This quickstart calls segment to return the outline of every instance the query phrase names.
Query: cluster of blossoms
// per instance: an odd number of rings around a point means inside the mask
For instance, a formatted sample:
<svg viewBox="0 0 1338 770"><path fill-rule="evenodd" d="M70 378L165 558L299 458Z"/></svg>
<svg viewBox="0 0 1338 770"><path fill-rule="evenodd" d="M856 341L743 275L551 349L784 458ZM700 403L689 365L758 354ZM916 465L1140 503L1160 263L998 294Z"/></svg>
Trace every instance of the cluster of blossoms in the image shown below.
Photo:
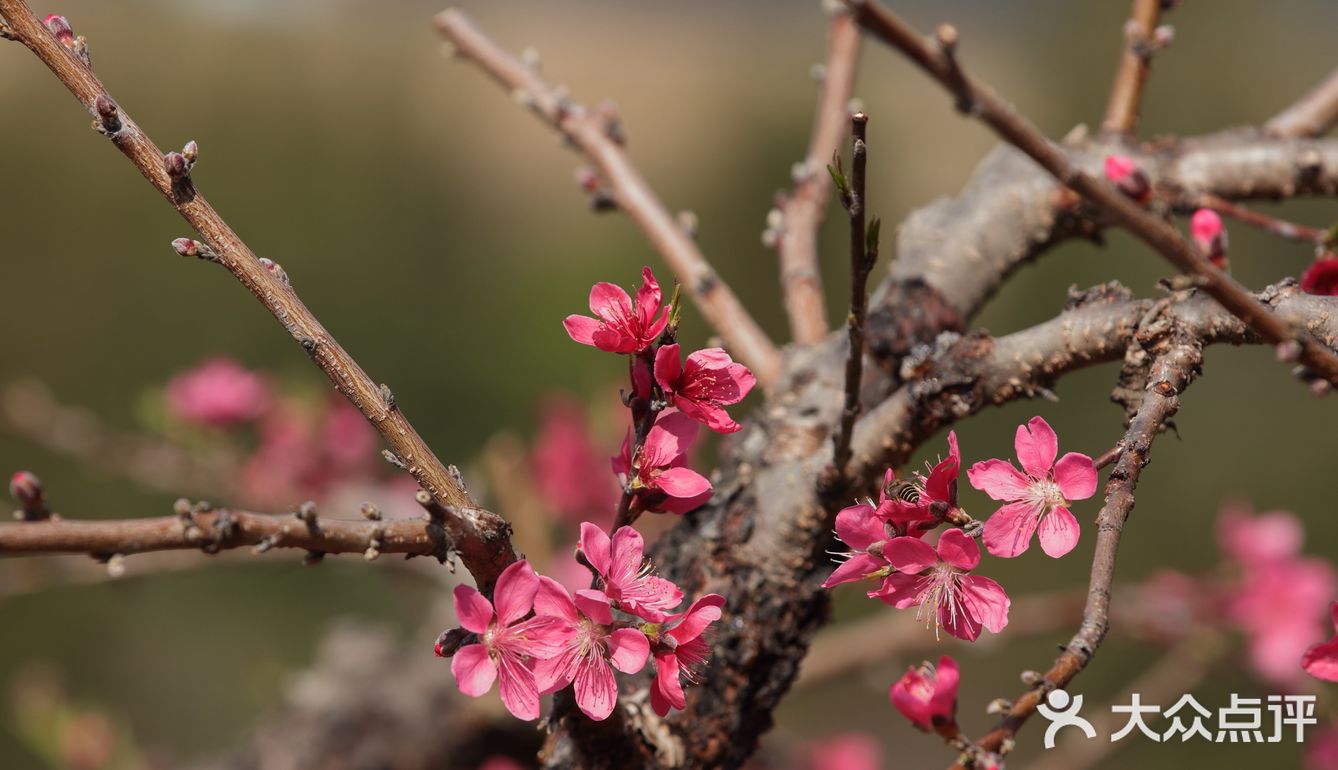
<svg viewBox="0 0 1338 770"><path fill-rule="evenodd" d="M1200 208L1190 218L1190 237L1203 255L1218 268L1225 270L1229 268L1226 254L1228 243L1227 233L1219 214L1212 209ZM1104 175L1125 195L1142 204L1150 203L1152 196L1152 186L1150 180L1134 159L1123 155L1108 155L1104 162ZM1317 250L1316 258L1300 275L1300 289L1311 294L1329 296L1338 295L1338 255L1333 252L1331 243L1327 241Z"/></svg>
<svg viewBox="0 0 1338 770"><path fill-rule="evenodd" d="M984 628L998 634L1007 625L1010 600L1004 589L992 579L972 574L981 562L981 550L969 532L977 532L990 555L1011 559L1025 552L1036 534L1045 553L1056 559L1073 550L1079 538L1079 524L1070 510L1071 501L1089 498L1096 492L1097 472L1090 456L1071 452L1059 457L1057 434L1042 417L1035 417L1016 429L1015 449L1020 469L1008 460L990 459L973 464L966 472L971 485L1002 504L980 528L959 506L957 490L962 461L956 433L948 434L948 454L925 472L900 481L889 468L877 501L871 499L841 510L836 517L836 534L849 550L823 587L866 580L879 583L866 594L899 609L917 607L917 620L965 641L976 641ZM958 736L955 715L959 671L956 662L945 655L936 666L927 663L911 669L889 689L893 705L916 726L951 740ZM948 525L932 547L924 538L942 525Z"/></svg>
<svg viewBox="0 0 1338 770"><path fill-rule="evenodd" d="M581 524L577 560L594 575L591 587L571 592L555 579L537 574L527 561L513 563L498 577L491 600L470 585L457 586L454 598L460 626L439 636L435 653L452 659L452 671L462 692L477 697L489 691L496 680L503 703L514 716L528 720L539 717L539 696L572 687L576 706L591 719L603 720L613 712L619 694L614 670L634 675L653 659L656 672L650 690L650 705L660 715L686 707L684 684L694 683L711 651L703 637L709 626L721 617L725 599L717 594L702 595L683 610L684 592L671 581L653 575L646 562L644 539L629 523L645 512L684 513L703 504L713 494L709 480L689 467L686 461L701 425L725 434L741 429L724 408L742 400L756 383L752 373L717 347L686 355L674 341L677 309L664 304L661 288L648 267L634 299L616 284L597 283L590 292L590 308L595 317L569 316L563 325L573 341L629 357L630 391L623 397L634 422L611 466L623 490L612 535L588 520ZM584 499L565 484L552 485L568 498L567 508L599 500L598 495ZM570 462L588 468L589 452L582 452ZM572 446L571 435L553 445Z"/></svg>
<svg viewBox="0 0 1338 770"><path fill-rule="evenodd" d="M583 524L579 555L595 574L595 587L571 592L551 577L538 575L526 560L513 563L498 578L491 601L472 586L458 585L453 595L460 628L443 632L436 645L436 655L453 658L451 668L461 692L477 698L489 691L496 680L504 706L519 719L532 720L539 716L539 696L573 686L576 704L590 719L603 720L612 713L619 693L613 670L637 674L653 656L657 672L651 691L651 705L661 715L686 706L682 682L691 682L710 652L702 636L708 626L720 617L723 597L711 593L698 599L683 612L674 611L683 601L683 592L670 581L651 575L644 565L644 540L632 527L620 527L611 537L592 523Z"/></svg>
<svg viewBox="0 0 1338 770"><path fill-rule="evenodd" d="M942 524L971 526L958 504L957 487L962 458L955 433L948 434L948 454L925 473L900 482L889 469L877 502L871 500L842 509L836 517L836 535L850 549L824 586L875 579L880 585L867 594L899 609L917 607L917 617L936 629L971 642L978 638L983 628L997 634L1007 625L1010 599L995 580L971 574L981 563L980 548L964 528L949 526L932 546L923 539ZM1092 497L1098 476L1090 456L1071 452L1058 459L1058 437L1041 417L1017 428L1015 447L1022 471L1006 460L992 459L977 463L967 471L971 485L1004 504L986 521L980 535L989 554L1010 559L1024 552L1038 531L1043 551L1056 559L1072 550L1080 536L1077 520L1069 510L1070 501Z"/></svg>

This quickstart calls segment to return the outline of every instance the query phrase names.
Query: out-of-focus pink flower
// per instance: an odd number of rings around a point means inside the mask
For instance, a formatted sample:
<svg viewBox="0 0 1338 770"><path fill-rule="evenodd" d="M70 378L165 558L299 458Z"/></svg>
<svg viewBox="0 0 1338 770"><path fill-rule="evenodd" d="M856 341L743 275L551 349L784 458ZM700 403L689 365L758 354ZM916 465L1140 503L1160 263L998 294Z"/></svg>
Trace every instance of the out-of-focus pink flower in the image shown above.
<svg viewBox="0 0 1338 770"><path fill-rule="evenodd" d="M1331 725L1318 732L1307 736L1305 754L1305 766L1307 770L1338 770L1338 726Z"/></svg>
<svg viewBox="0 0 1338 770"><path fill-rule="evenodd" d="M172 377L166 387L167 408L176 418L189 423L212 426L227 426L256 420L270 407L272 397L270 386L264 377L247 370L231 359L216 357L204 361L195 368Z"/></svg>
<svg viewBox="0 0 1338 770"><path fill-rule="evenodd" d="M650 268L643 267L643 284L637 292L635 303L620 286L604 282L596 283L590 293L590 310L597 318L577 315L567 316L564 325L571 339L579 343L593 346L607 352L625 354L638 353L647 349L663 331L669 321L669 309L662 306L662 291Z"/></svg>
<svg viewBox="0 0 1338 770"><path fill-rule="evenodd" d="M651 575L644 565L644 541L639 532L629 525L616 530L611 538L599 527L589 522L582 522L580 533L580 548L586 559L603 580L603 590L619 609L654 622L663 620L666 613L677 607L683 599L682 591L671 581Z"/></svg>
<svg viewBox="0 0 1338 770"><path fill-rule="evenodd" d="M1226 602L1226 616L1245 634L1250 661L1257 674L1270 683L1285 688L1295 687L1303 678L1300 663L1308 648L1324 634L1323 622L1338 586L1338 578L1328 561L1301 556L1303 534L1299 522L1288 512L1273 512L1251 517L1242 506L1232 506L1223 510L1218 527L1219 539L1224 550L1240 567L1239 579Z"/></svg>
<svg viewBox="0 0 1338 770"><path fill-rule="evenodd" d="M945 729L954 723L960 674L958 666L954 659L948 656L941 656L936 668L927 661L916 667L911 667L898 681L891 685L889 695L892 705L916 727L926 731Z"/></svg>
<svg viewBox="0 0 1338 770"><path fill-rule="evenodd" d="M1040 545L1047 555L1058 558L1072 550L1079 538L1079 524L1069 509L1070 501L1086 499L1095 493L1097 474L1092 459L1084 454L1071 452L1056 460L1058 441L1056 434L1044 419L1038 416L1018 427L1015 437L1015 449L1025 474L1019 472L1008 460L992 459L977 463L968 470L968 477L973 487L1006 504L998 509L985 523L982 539L991 554L1007 558L1015 557L1028 549L1033 535L1039 529Z"/></svg>
<svg viewBox="0 0 1338 770"><path fill-rule="evenodd" d="M883 549L883 555L897 571L886 577L882 587L868 595L898 608L918 606L917 618L952 635L968 641L977 640L983 627L997 634L1007 625L1010 600L1002 587L991 579L969 574L980 563L980 553L975 541L955 527L943 532L935 548L915 537L899 537L888 542Z"/></svg>
<svg viewBox="0 0 1338 770"><path fill-rule="evenodd" d="M504 756L493 756L485 760L483 764L479 766L478 770L525 770L524 766L515 760Z"/></svg>
<svg viewBox="0 0 1338 770"><path fill-rule="evenodd" d="M656 640L654 652L656 675L650 691L650 699L653 710L660 716L665 716L671 708L681 710L687 706L682 683L696 684L700 666L708 659L710 650L702 636L710 624L720 619L725 598L717 594L708 594L699 598L684 612L669 620Z"/></svg>
<svg viewBox="0 0 1338 770"><path fill-rule="evenodd" d="M1245 565L1260 565L1290 558L1300 553L1304 540L1304 529L1297 517L1287 511L1273 511L1254 515L1246 504L1233 503L1223 507L1218 516L1216 529L1219 546L1224 554Z"/></svg>
<svg viewBox="0 0 1338 770"><path fill-rule="evenodd" d="M861 732L844 732L819 741L814 741L805 746L806 765L809 770L880 770L883 766L881 745L872 734Z"/></svg>
<svg viewBox="0 0 1338 770"><path fill-rule="evenodd" d="M611 715L617 699L618 691L612 668L628 673L636 673L644 666L650 650L646 635L633 628L610 629L613 619L609 597L601 591L590 589L577 590L574 597L555 580L541 576L539 588L534 601L536 616L556 619L564 641L554 656L537 664L535 674L540 692L553 692L574 683L575 700L580 710L593 720L600 721Z"/></svg>
<svg viewBox="0 0 1338 770"><path fill-rule="evenodd" d="M1146 176L1133 159L1123 155L1113 154L1106 157L1104 163L1104 171L1106 178L1114 184L1125 195L1141 203L1146 203L1151 195L1151 186Z"/></svg>
<svg viewBox="0 0 1338 770"><path fill-rule="evenodd" d="M335 488L354 484L371 476L377 460L375 452L377 439L373 429L353 406L343 399L330 398L324 411L315 416L296 405L283 403L268 412L259 424L259 446L242 468L241 483L244 497L254 505L285 505L300 499L323 498Z"/></svg>
<svg viewBox="0 0 1338 770"><path fill-rule="evenodd" d="M542 408L539 432L530 455L530 467L535 486L547 507L564 520L575 522L603 513L611 516L618 499L618 487L605 471L605 456L591 436L586 415L581 406L568 397L556 397L547 400Z"/></svg>
<svg viewBox="0 0 1338 770"><path fill-rule="evenodd" d="M686 454L695 440L698 425L691 418L677 410L666 410L661 413L648 433L638 458L631 458L631 436L625 438L620 455L611 458L613 471L624 483L630 484L644 510L669 512L681 514L698 507L711 497L712 492L709 480L686 466Z"/></svg>
<svg viewBox="0 0 1338 770"><path fill-rule="evenodd" d="M1311 646L1304 655L1302 662L1304 669L1311 675L1324 680L1338 682L1338 635L1328 641ZM1338 602L1334 602L1330 607L1331 618L1337 631L1338 629Z"/></svg>
<svg viewBox="0 0 1338 770"><path fill-rule="evenodd" d="M470 585L458 585L454 591L455 610L461 627L478 635L478 642L461 647L454 653L451 669L461 693L477 698L489 691L494 681L500 677L499 693L506 708L519 719L530 720L539 717L539 692L531 666L534 659L551 657L561 650L566 639L565 631L555 619L539 616L524 620L534 606L540 579L523 559L507 567L498 578L494 592L496 606Z"/></svg>
<svg viewBox="0 0 1338 770"><path fill-rule="evenodd" d="M1300 280L1300 286L1303 291L1314 295L1329 296L1338 295L1338 256L1331 252L1327 252L1315 260L1302 274Z"/></svg>
<svg viewBox="0 0 1338 770"><path fill-rule="evenodd" d="M680 345L663 345L656 353L654 369L655 377L668 398L679 410L717 432L730 433L738 431L741 426L729 416L724 407L738 403L749 393L756 383L754 375L743 365L734 362L722 348L710 348L689 353L685 365L680 358Z"/></svg>
<svg viewBox="0 0 1338 770"><path fill-rule="evenodd" d="M1191 237L1207 259L1220 269L1226 269L1227 234L1219 214L1211 209L1201 208L1192 215L1190 225Z"/></svg>

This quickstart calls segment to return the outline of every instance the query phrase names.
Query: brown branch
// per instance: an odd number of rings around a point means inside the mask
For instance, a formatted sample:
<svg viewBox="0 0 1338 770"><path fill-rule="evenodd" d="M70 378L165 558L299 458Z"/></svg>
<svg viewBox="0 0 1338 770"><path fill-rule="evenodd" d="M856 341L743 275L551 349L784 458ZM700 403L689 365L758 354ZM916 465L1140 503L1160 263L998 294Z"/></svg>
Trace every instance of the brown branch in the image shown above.
<svg viewBox="0 0 1338 770"><path fill-rule="evenodd" d="M354 553L370 556L369 548L381 553L410 554L447 559L453 546L441 525L425 519L404 519L377 521L332 519L312 516L310 523L293 514L269 514L227 509L212 509L183 515L119 520L73 520L60 517L42 521L0 524L0 555L51 553L81 553L104 557L167 550L203 550L209 553L254 545L259 553L275 548L295 548L323 554ZM461 518L478 515L477 509L459 510Z"/></svg>
<svg viewBox="0 0 1338 770"><path fill-rule="evenodd" d="M328 377L338 391L348 398L381 434L405 468L427 492L444 505L472 511L470 515L449 516L444 523L451 544L480 585L487 589L505 566L515 560L506 522L497 515L478 509L458 478L439 460L398 408L388 389L376 383L337 342L296 295L280 271L267 268L196 189L180 153L169 159L117 104L87 64L69 48L60 43L22 0L0 0L0 13L8 23L12 36L32 51L94 116L96 128L108 138L206 241L200 253L224 266L270 311Z"/></svg>
<svg viewBox="0 0 1338 770"><path fill-rule="evenodd" d="M1318 137L1330 130L1338 120L1338 70L1334 70L1318 85L1265 124L1265 131L1273 137Z"/></svg>
<svg viewBox="0 0 1338 770"><path fill-rule="evenodd" d="M781 224L776 243L779 257L783 295L793 343L802 345L817 344L828 332L817 249L817 236L829 196L830 180L823 167L838 151L848 123L862 35L849 13L837 12L831 20L828 38L828 53L808 151L798 171L794 187L779 204Z"/></svg>
<svg viewBox="0 0 1338 770"><path fill-rule="evenodd" d="M1065 687L1089 664L1110 627L1110 600L1117 554L1124 526L1135 504L1134 493L1142 471L1148 462L1152 444L1167 422L1179 409L1179 395L1196 377L1202 362L1202 345L1198 335L1183 327L1174 316L1154 320L1139 330L1139 343L1152 360L1143 401L1122 440L1125 447L1106 485L1104 504L1096 519L1097 533L1087 600L1080 628L1039 684L1017 698L996 727L976 742L977 747L988 752L999 752L1033 713L1041 700L1052 689ZM1165 337L1150 344L1146 338L1155 328Z"/></svg>
<svg viewBox="0 0 1338 770"><path fill-rule="evenodd" d="M1257 212L1213 194L1208 193L1201 196L1199 200L1201 206L1212 209L1223 215L1288 240L1301 241L1323 246L1329 236L1325 230L1301 225Z"/></svg>
<svg viewBox="0 0 1338 770"><path fill-rule="evenodd" d="M562 93L481 31L467 15L455 8L437 15L436 26L460 56L470 60L525 103L540 118L557 130L598 169L607 182L617 205L628 213L677 277L713 329L720 335L735 357L750 368L764 388L768 390L780 373L781 357L779 351L708 262L695 243L656 196L614 136L605 117L570 101Z"/></svg>
<svg viewBox="0 0 1338 770"><path fill-rule="evenodd" d="M851 453L850 445L854 423L859 413L865 346L865 326L867 307L867 281L877 258L879 222L876 218L866 229L867 114L857 113L851 117L852 152L851 175L847 181L838 163L834 168L842 201L848 213L851 282L847 326L848 349L846 359L843 410L833 446L833 473L827 487L832 488L839 486L836 479L849 479L845 472Z"/></svg>
<svg viewBox="0 0 1338 770"><path fill-rule="evenodd" d="M1126 135L1132 133L1137 123L1142 96L1154 47L1152 43L1153 33L1159 22L1163 0L1133 0L1129 21L1124 30L1125 44L1101 129L1105 134Z"/></svg>
<svg viewBox="0 0 1338 770"><path fill-rule="evenodd" d="M960 109L984 122L1003 138L1021 150L1064 184L1103 211L1183 272L1193 276L1203 289L1268 342L1275 344L1294 339L1301 345L1300 361L1331 383L1338 383L1338 355L1269 312L1249 291L1226 273L1216 268L1169 224L1120 193L1111 183L1090 174L1073 162L1063 150L1050 142L1028 121L989 90L959 70L954 57L947 55L941 46L933 47L891 11L870 0L848 0L862 26L881 40L900 51L955 96Z"/></svg>

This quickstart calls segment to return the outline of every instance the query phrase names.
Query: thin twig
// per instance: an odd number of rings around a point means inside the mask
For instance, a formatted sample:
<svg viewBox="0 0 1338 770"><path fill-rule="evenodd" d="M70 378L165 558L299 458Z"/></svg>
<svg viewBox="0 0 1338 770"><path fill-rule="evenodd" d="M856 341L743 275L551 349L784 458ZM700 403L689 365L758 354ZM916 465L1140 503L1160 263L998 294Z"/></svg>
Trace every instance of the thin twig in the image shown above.
<svg viewBox="0 0 1338 770"><path fill-rule="evenodd" d="M853 426L859 413L863 366L865 326L867 306L867 279L877 258L879 222L876 217L866 230L867 115L857 112L851 119L852 152L851 175L847 181L838 166L831 172L837 183L842 202L848 213L850 226L850 266L851 278L849 308L847 320L848 346L845 371L844 404L838 431L834 439L833 464L834 476L838 479L846 477L846 466L850 459Z"/></svg>
<svg viewBox="0 0 1338 770"><path fill-rule="evenodd" d="M339 392L348 398L382 435L404 467L425 490L444 505L475 512L470 516L451 516L445 525L466 566L485 590L515 556L504 519L476 508L467 490L431 450L398 408L388 389L376 383L338 343L299 299L280 271L267 268L196 189L187 166L175 166L114 100L87 64L70 49L59 42L22 0L0 0L0 13L7 21L13 36L31 50L94 116L95 124L206 241L199 253L225 267L272 313L328 377Z"/></svg>
<svg viewBox="0 0 1338 770"><path fill-rule="evenodd" d="M1338 70L1337 68L1314 88L1265 124L1265 131L1273 136L1293 138L1318 137L1328 132L1338 121Z"/></svg>
<svg viewBox="0 0 1338 770"><path fill-rule="evenodd" d="M1196 378L1202 359L1202 348L1198 337L1180 328L1171 320L1172 328L1167 338L1156 344L1157 351L1149 371L1144 399L1122 440L1124 449L1106 485L1104 504L1096 519L1097 533L1087 600L1080 629L1039 683L1016 699L996 727L977 741L977 748L987 752L998 752L1034 712L1038 703L1053 689L1064 687L1087 666L1103 641L1110 624L1110 602L1116 558L1124 526L1135 504L1134 493L1143 468L1148 462L1152 443L1168 421L1179 409L1179 394Z"/></svg>
<svg viewBox="0 0 1338 770"><path fill-rule="evenodd" d="M1132 133L1137 123L1142 95L1154 49L1151 42L1160 18L1163 0L1133 0L1129 20L1124 30L1124 48L1102 125L1102 131L1108 134L1125 135Z"/></svg>
<svg viewBox="0 0 1338 770"><path fill-rule="evenodd" d="M817 237L829 196L830 180L823 168L839 149L848 123L862 35L850 14L840 10L832 18L829 29L827 57L808 152L798 170L793 188L780 203L781 229L776 242L779 258L783 296L793 342L800 345L815 344L824 339L828 328L819 267Z"/></svg>
<svg viewBox="0 0 1338 770"><path fill-rule="evenodd" d="M1257 212L1213 194L1205 194L1199 197L1199 205L1212 209L1223 215L1288 240L1301 241L1323 246L1328 237L1327 231L1298 224Z"/></svg>
<svg viewBox="0 0 1338 770"><path fill-rule="evenodd" d="M276 548L293 548L325 554L340 553L366 554L376 540L376 552L445 557L455 548L443 529L421 518L377 521L336 519L317 517L310 523L290 514L271 514L225 509L214 509L183 515L122 520L75 520L61 518L44 521L0 524L0 555L51 553L82 553L105 557L166 550L204 550L208 552L251 546L261 552Z"/></svg>
<svg viewBox="0 0 1338 770"><path fill-rule="evenodd" d="M1120 193L1112 184L1079 168L1062 149L1047 140L1032 124L985 87L960 71L953 56L949 56L940 45L932 46L888 9L870 0L847 0L864 28L912 60L953 94L960 108L983 121L1003 138L1028 155L1066 186L1083 196L1186 274L1192 275L1200 287L1272 345L1295 339L1301 347L1300 362L1332 384L1338 384L1338 355L1316 342L1309 334L1278 317L1228 274L1216 268L1169 224Z"/></svg>
<svg viewBox="0 0 1338 770"><path fill-rule="evenodd" d="M749 367L765 390L774 382L781 371L781 354L731 290L708 263L694 241L667 210L628 157L605 117L571 101L537 72L500 47L459 9L450 9L436 16L436 27L462 57L471 60L559 132L596 167L607 182L616 204L630 215L669 266L715 332L720 335L735 357Z"/></svg>

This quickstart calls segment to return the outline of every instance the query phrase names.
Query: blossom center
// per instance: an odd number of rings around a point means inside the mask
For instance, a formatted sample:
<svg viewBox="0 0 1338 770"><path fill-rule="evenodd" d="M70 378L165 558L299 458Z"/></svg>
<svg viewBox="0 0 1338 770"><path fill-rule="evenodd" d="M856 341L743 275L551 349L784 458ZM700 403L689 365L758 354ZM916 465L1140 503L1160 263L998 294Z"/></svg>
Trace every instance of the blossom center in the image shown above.
<svg viewBox="0 0 1338 770"><path fill-rule="evenodd" d="M946 624L955 625L957 617L963 613L962 601L961 578L966 574L946 562L941 561L926 572L922 579L916 619L928 626L933 625L937 639L941 628Z"/></svg>
<svg viewBox="0 0 1338 770"><path fill-rule="evenodd" d="M1029 501L1044 514L1058 507L1068 507L1069 503L1058 484L1051 479L1033 481L1029 489Z"/></svg>

